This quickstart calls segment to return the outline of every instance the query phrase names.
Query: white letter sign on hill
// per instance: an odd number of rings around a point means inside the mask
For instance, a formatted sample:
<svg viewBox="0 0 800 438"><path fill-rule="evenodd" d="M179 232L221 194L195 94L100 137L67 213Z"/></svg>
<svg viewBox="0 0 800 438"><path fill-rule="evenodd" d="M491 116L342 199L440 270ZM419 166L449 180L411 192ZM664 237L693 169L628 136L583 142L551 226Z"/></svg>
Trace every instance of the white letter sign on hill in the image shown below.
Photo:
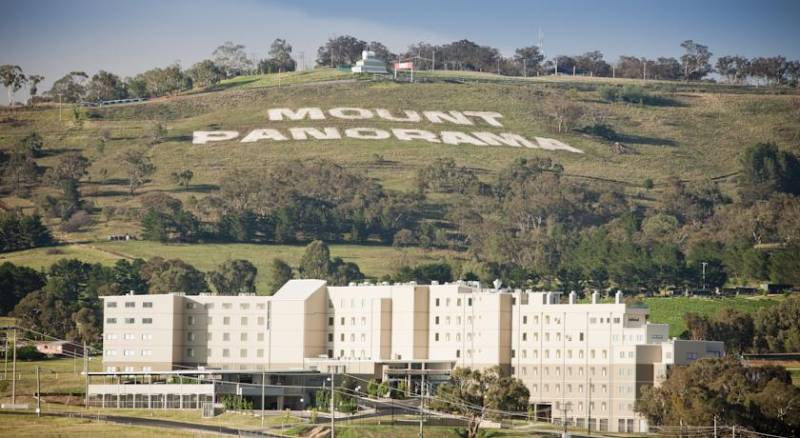
<svg viewBox="0 0 800 438"><path fill-rule="evenodd" d="M297 109L283 108L267 109L267 119L276 126L250 130L239 142L244 143L267 141L271 142L296 141L331 141L346 138L362 141L382 141L392 138L403 142L414 141L453 146L486 147L499 146L579 153L584 151L552 138L536 137L532 140L512 132L491 132L486 128L502 128L503 124L498 120L504 117L500 113L488 111L438 111L390 110L383 108L368 109L353 107L338 107L325 110L318 107L305 107ZM470 132L443 129L437 132L426 129L414 129L394 127L352 127L340 131L338 127L312 126L285 126L293 122L304 121L308 122L329 120L336 119L345 121L358 120L381 121L407 124L439 125L448 124L475 130ZM223 131L194 131L193 144L203 145L210 143L231 141L239 138L241 132L227 130Z"/></svg>

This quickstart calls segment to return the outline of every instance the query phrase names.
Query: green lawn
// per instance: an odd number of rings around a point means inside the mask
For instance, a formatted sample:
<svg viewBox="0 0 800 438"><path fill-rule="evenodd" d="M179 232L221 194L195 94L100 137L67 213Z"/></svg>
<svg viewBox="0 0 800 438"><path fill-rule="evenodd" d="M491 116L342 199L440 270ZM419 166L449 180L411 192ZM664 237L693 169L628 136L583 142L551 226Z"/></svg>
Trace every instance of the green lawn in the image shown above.
<svg viewBox="0 0 800 438"><path fill-rule="evenodd" d="M199 434L195 432L187 432L171 429L167 430L155 428L135 426L93 421L87 419L54 417L37 417L31 414L14 414L0 411L0 435L9 437L24 438L57 437L79 437L90 436L103 437L112 436L116 438L140 438L164 435L171 437L183 438L214 435Z"/></svg>
<svg viewBox="0 0 800 438"><path fill-rule="evenodd" d="M702 297L657 297L645 298L644 302L650 308L650 322L657 323L670 323L670 336L679 336L686 328L683 319L684 314L691 312L706 315L711 315L715 314L724 307L731 307L747 313L753 313L761 308L778 304L783 300L782 296L755 296L749 297L706 298Z"/></svg>

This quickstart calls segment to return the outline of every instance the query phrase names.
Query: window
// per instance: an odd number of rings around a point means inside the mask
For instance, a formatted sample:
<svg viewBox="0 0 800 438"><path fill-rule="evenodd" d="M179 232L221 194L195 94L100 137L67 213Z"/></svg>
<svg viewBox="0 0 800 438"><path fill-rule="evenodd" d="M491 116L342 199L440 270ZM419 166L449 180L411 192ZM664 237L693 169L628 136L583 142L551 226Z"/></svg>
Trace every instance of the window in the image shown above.
<svg viewBox="0 0 800 438"><path fill-rule="evenodd" d="M265 323L265 318L263 317L258 317L257 319L257 323L259 326L263 326Z"/></svg>
<svg viewBox="0 0 800 438"><path fill-rule="evenodd" d="M333 342L333 333L328 333L328 342Z"/></svg>
<svg viewBox="0 0 800 438"><path fill-rule="evenodd" d="M515 349L512 349L511 352L511 357L514 358L516 357L516 354Z"/></svg>
<svg viewBox="0 0 800 438"><path fill-rule="evenodd" d="M440 300L441 299L437 298L435 300L435 306L438 307L440 306Z"/></svg>
<svg viewBox="0 0 800 438"><path fill-rule="evenodd" d="M230 317L226 316L224 317L223 318L223 325L229 325L230 323Z"/></svg>
<svg viewBox="0 0 800 438"><path fill-rule="evenodd" d="M350 336L350 342L355 342L356 339L355 334L351 333Z"/></svg>
<svg viewBox="0 0 800 438"><path fill-rule="evenodd" d="M192 348L188 348L187 351L187 356L190 357L194 357L194 349Z"/></svg>
<svg viewBox="0 0 800 438"><path fill-rule="evenodd" d="M117 334L113 333L107 333L105 337L106 340L115 340L118 338Z"/></svg>
<svg viewBox="0 0 800 438"><path fill-rule="evenodd" d="M212 355L212 350L213 349L209 348L207 350L207 357L211 357Z"/></svg>
<svg viewBox="0 0 800 438"><path fill-rule="evenodd" d="M230 334L228 333L223 333L223 341L230 341Z"/></svg>
<svg viewBox="0 0 800 438"><path fill-rule="evenodd" d="M614 325L615 324L621 323L620 322L620 318L618 317L617 317L613 318Z"/></svg>
<svg viewBox="0 0 800 438"><path fill-rule="evenodd" d="M230 303L223 303L222 306L223 309L230 309L232 308L232 304Z"/></svg>
<svg viewBox="0 0 800 438"><path fill-rule="evenodd" d="M145 349L141 351L141 355L144 356L152 356L152 350L148 349Z"/></svg>
<svg viewBox="0 0 800 438"><path fill-rule="evenodd" d="M526 315L522 317L523 323L523 324L527 324L527 317L528 319L527 315Z"/></svg>
<svg viewBox="0 0 800 438"><path fill-rule="evenodd" d="M266 309L265 308L265 304L263 303L259 303L256 305L257 309L262 310Z"/></svg>
<svg viewBox="0 0 800 438"><path fill-rule="evenodd" d="M152 334L150 333L145 333L141 335L141 339L144 340L152 340Z"/></svg>
<svg viewBox="0 0 800 438"><path fill-rule="evenodd" d="M461 353L460 349L457 349L456 352L456 358L460 358L461 357Z"/></svg>
<svg viewBox="0 0 800 438"><path fill-rule="evenodd" d="M345 317L341 317L340 320L340 325L343 326L345 325Z"/></svg>
<svg viewBox="0 0 800 438"><path fill-rule="evenodd" d="M450 306L450 298L446 298L445 302L445 306L448 307Z"/></svg>
<svg viewBox="0 0 800 438"><path fill-rule="evenodd" d="M248 317L244 316L240 318L240 321L241 325L247 325L248 323Z"/></svg>
<svg viewBox="0 0 800 438"><path fill-rule="evenodd" d="M106 323L109 324L116 324L117 321L116 318L106 318Z"/></svg>
<svg viewBox="0 0 800 438"><path fill-rule="evenodd" d="M362 333L360 336L360 339L361 343L365 343L366 341L366 335Z"/></svg>
<svg viewBox="0 0 800 438"><path fill-rule="evenodd" d="M187 319L187 324L191 326L192 325L194 325L195 321L195 317L193 316L188 316Z"/></svg>
<svg viewBox="0 0 800 438"><path fill-rule="evenodd" d="M240 352L240 357L242 358L246 358L247 356L247 350L245 349L241 349Z"/></svg>
<svg viewBox="0 0 800 438"><path fill-rule="evenodd" d="M212 303L205 303L204 306L205 309L212 309L214 308L214 304Z"/></svg>
<svg viewBox="0 0 800 438"><path fill-rule="evenodd" d="M240 309L245 310L249 309L249 303L240 303Z"/></svg>
<svg viewBox="0 0 800 438"><path fill-rule="evenodd" d="M438 326L439 322L439 316L435 316L435 324L437 324Z"/></svg>
<svg viewBox="0 0 800 438"><path fill-rule="evenodd" d="M116 356L117 354L116 350L111 349L107 349L106 351L105 349L105 355L108 356Z"/></svg>
<svg viewBox="0 0 800 438"><path fill-rule="evenodd" d="M345 341L345 335L346 334L342 333L340 335L340 341Z"/></svg>
<svg viewBox="0 0 800 438"><path fill-rule="evenodd" d="M698 357L697 353L693 352L689 352L687 355L687 359L690 360L696 360Z"/></svg>
<svg viewBox="0 0 800 438"><path fill-rule="evenodd" d="M445 333L445 339L448 343L451 339L451 336L449 332L447 333Z"/></svg>
<svg viewBox="0 0 800 438"><path fill-rule="evenodd" d="M213 320L211 316L208 316L206 320L207 321L207 325L212 325Z"/></svg>
<svg viewBox="0 0 800 438"><path fill-rule="evenodd" d="M264 350L262 349L257 349L257 357L259 358L263 358L264 354Z"/></svg>
<svg viewBox="0 0 800 438"><path fill-rule="evenodd" d="M135 306L135 302L125 302L125 308L134 308Z"/></svg>
<svg viewBox="0 0 800 438"><path fill-rule="evenodd" d="M135 323L135 319L133 318L125 318L125 323L128 324L133 324Z"/></svg>
<svg viewBox="0 0 800 438"><path fill-rule="evenodd" d="M226 358L230 356L230 354L229 349L226 348L222 350L222 356Z"/></svg>
<svg viewBox="0 0 800 438"><path fill-rule="evenodd" d="M527 341L527 333L523 332L522 335L522 341Z"/></svg>
<svg viewBox="0 0 800 438"><path fill-rule="evenodd" d="M190 342L195 340L195 333L193 332L187 332L187 340L190 341Z"/></svg>
<svg viewBox="0 0 800 438"><path fill-rule="evenodd" d="M106 307L109 308L115 308L117 307L117 303L112 301L110 301L106 303Z"/></svg>
<svg viewBox="0 0 800 438"><path fill-rule="evenodd" d="M264 341L264 333L260 332L257 335L257 341Z"/></svg>
<svg viewBox="0 0 800 438"><path fill-rule="evenodd" d="M334 324L334 319L333 317L329 317L328 320L328 324L329 326L333 326Z"/></svg>
<svg viewBox="0 0 800 438"><path fill-rule="evenodd" d="M468 304L468 306L472 306L472 302L473 302L472 298L468 298L467 302Z"/></svg>
<svg viewBox="0 0 800 438"><path fill-rule="evenodd" d="M462 305L462 301L461 298L457 298L456 302L456 306L460 306Z"/></svg>
<svg viewBox="0 0 800 438"><path fill-rule="evenodd" d="M240 334L240 341L247 341L248 337L248 334L243 332L243 333Z"/></svg>
<svg viewBox="0 0 800 438"><path fill-rule="evenodd" d="M193 302L187 302L186 305L186 309L194 309L195 307L195 303Z"/></svg>
<svg viewBox="0 0 800 438"><path fill-rule="evenodd" d="M579 334L579 341L584 341L584 334L585 333L581 332Z"/></svg>
<svg viewBox="0 0 800 438"><path fill-rule="evenodd" d="M124 350L124 356L134 356L136 354L135 350Z"/></svg>

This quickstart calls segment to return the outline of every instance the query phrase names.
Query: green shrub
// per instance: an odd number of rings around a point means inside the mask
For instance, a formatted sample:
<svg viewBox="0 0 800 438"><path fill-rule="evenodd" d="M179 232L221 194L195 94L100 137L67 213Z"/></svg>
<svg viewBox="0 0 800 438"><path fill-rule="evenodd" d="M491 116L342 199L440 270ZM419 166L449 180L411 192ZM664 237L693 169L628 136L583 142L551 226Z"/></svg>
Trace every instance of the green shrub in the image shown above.
<svg viewBox="0 0 800 438"><path fill-rule="evenodd" d="M618 92L619 88L615 86L602 86L598 88L598 94L601 99L610 102L616 101L618 98Z"/></svg>
<svg viewBox="0 0 800 438"><path fill-rule="evenodd" d="M654 183L652 179L650 178L646 178L643 182L643 187L648 190L653 189L654 185Z"/></svg>

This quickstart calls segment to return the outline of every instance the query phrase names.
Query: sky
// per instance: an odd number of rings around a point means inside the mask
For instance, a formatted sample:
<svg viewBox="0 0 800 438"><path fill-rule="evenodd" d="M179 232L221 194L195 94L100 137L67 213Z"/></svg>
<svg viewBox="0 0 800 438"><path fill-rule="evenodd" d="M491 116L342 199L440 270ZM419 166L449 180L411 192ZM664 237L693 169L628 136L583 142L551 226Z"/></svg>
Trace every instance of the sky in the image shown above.
<svg viewBox="0 0 800 438"><path fill-rule="evenodd" d="M48 90L52 82L70 71L81 70L94 75L100 68L126 77L148 69L177 62L186 67L210 56L213 49L227 40L246 45L246 51L262 59L274 38L284 38L293 45L295 58L300 61L301 51L306 65L313 66L317 48L331 36L349 34L367 41L379 40L396 52L417 41L444 43L464 38L498 48L508 57L515 48L537 44L542 29L545 55L572 55L600 49L612 63L620 54L649 57L681 55L680 43L688 38L708 46L715 55L737 54L749 57L783 55L790 59L800 59L800 0L719 1L687 0L654 1L648 0L500 0L479 2L443 0L364 1L328 0L215 0L69 0L2 0L0 19L0 64L19 64L26 74L40 74L46 77L39 90ZM19 92L18 101L27 94ZM0 101L6 103L5 92Z"/></svg>

